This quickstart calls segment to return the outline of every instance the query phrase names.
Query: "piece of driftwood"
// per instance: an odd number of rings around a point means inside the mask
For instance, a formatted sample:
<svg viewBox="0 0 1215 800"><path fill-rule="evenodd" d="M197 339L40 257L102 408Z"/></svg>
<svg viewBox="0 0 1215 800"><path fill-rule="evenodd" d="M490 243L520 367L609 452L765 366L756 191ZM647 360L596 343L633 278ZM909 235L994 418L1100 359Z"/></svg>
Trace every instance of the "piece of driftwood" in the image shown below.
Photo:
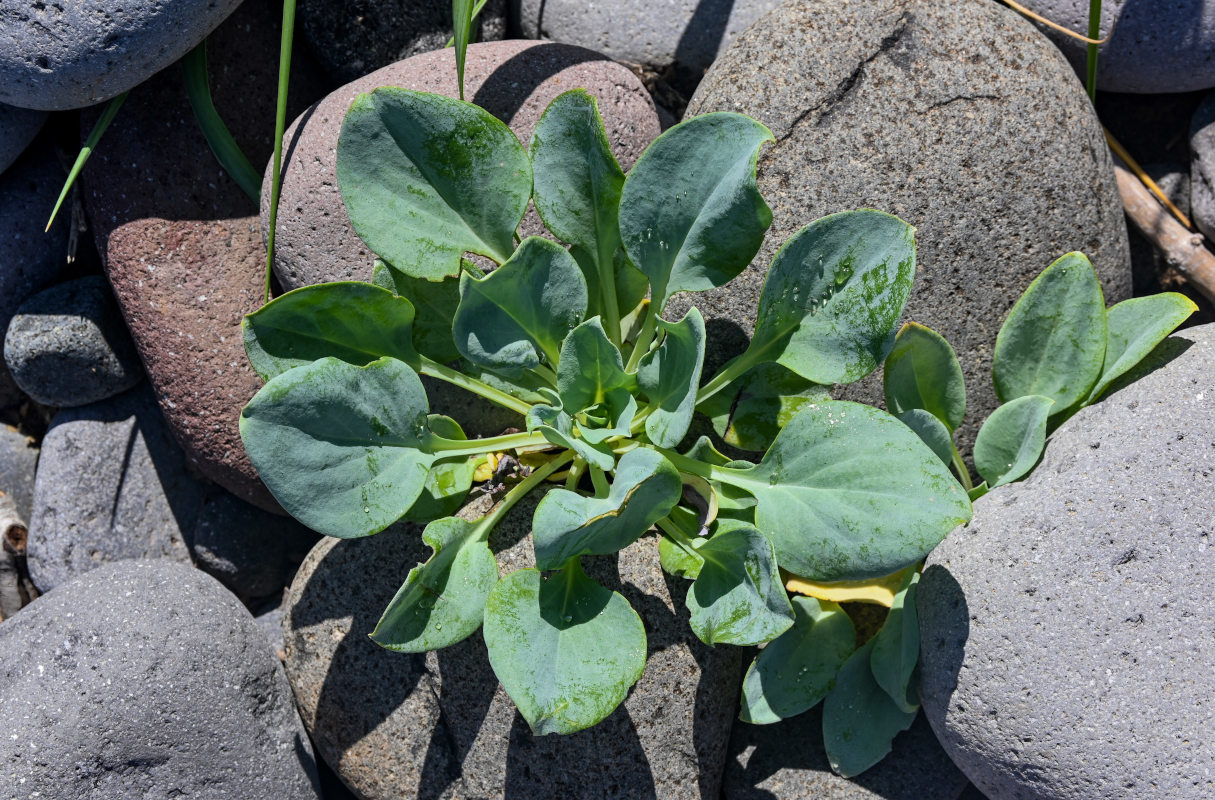
<svg viewBox="0 0 1215 800"><path fill-rule="evenodd" d="M11 497L0 491L0 620L7 619L40 595L30 579L26 560L27 526L18 513Z"/></svg>
<svg viewBox="0 0 1215 800"><path fill-rule="evenodd" d="M1206 248L1204 237L1187 229L1170 214L1119 159L1115 164L1115 172L1125 213L1132 223L1156 248L1165 258L1168 264L1174 268L1198 291L1211 302L1215 304L1215 255Z"/></svg>

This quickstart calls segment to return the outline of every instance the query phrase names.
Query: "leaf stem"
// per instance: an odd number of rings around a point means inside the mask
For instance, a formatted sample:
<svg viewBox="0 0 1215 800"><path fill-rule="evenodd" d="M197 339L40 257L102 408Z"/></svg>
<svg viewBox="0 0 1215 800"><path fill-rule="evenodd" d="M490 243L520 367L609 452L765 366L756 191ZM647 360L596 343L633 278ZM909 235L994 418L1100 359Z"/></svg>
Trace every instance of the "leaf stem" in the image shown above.
<svg viewBox="0 0 1215 800"><path fill-rule="evenodd" d="M610 493L610 488L604 471L599 467L594 465L590 465L590 472L596 496L600 498L606 497Z"/></svg>
<svg viewBox="0 0 1215 800"><path fill-rule="evenodd" d="M565 484L565 489L569 491L575 491L581 478L587 467L587 462L579 456L574 461L568 473Z"/></svg>
<svg viewBox="0 0 1215 800"><path fill-rule="evenodd" d="M689 554L699 556L690 538L668 517L664 517L656 523L663 533Z"/></svg>
<svg viewBox="0 0 1215 800"><path fill-rule="evenodd" d="M973 488L972 480L968 469L955 446L952 446L952 465L964 489L969 493Z"/></svg>
<svg viewBox="0 0 1215 800"><path fill-rule="evenodd" d="M680 471L707 479L714 477L714 468L710 465L661 447L653 446L653 449L660 453Z"/></svg>
<svg viewBox="0 0 1215 800"><path fill-rule="evenodd" d="M465 375L458 371L424 356L420 356L420 373L444 381L478 395L500 406L514 411L525 416L530 411L532 406L524 401L474 378Z"/></svg>
<svg viewBox="0 0 1215 800"><path fill-rule="evenodd" d="M622 346L623 342L621 332L619 303L616 290L614 274L614 253L609 246L606 237L599 237L598 243L598 254L596 266L598 271L603 303L602 318L605 324L605 331L610 341L618 347Z"/></svg>
<svg viewBox="0 0 1215 800"><path fill-rule="evenodd" d="M530 491L571 460L574 456L573 450L566 450L535 470L522 481L511 489L493 510L478 522L476 537L483 541L511 508Z"/></svg>
<svg viewBox="0 0 1215 800"><path fill-rule="evenodd" d="M530 370L538 377L556 389L557 384L557 375L553 370L543 365L538 365Z"/></svg>
<svg viewBox="0 0 1215 800"><path fill-rule="evenodd" d="M274 145L274 152L272 164L271 192L267 244L267 255L264 285L265 302L270 302L271 282L275 243L277 216L281 187L282 147L285 131L290 69L292 54L293 36L296 0L284 0L281 38Z"/></svg>
<svg viewBox="0 0 1215 800"><path fill-rule="evenodd" d="M453 440L431 435L426 441L434 452L442 454L444 458L479 454L538 446L546 446L550 444L541 433L516 433L479 439L463 440Z"/></svg>
<svg viewBox="0 0 1215 800"><path fill-rule="evenodd" d="M747 372L753 366L751 360L747 357L748 353L744 353L726 364L710 381L698 390L696 401L698 405L718 393L736 379Z"/></svg>
<svg viewBox="0 0 1215 800"><path fill-rule="evenodd" d="M647 309L646 317L636 343L625 368L626 372L631 373L635 372L641 360L649 350L656 332L657 316L652 305Z"/></svg>
<svg viewBox="0 0 1215 800"><path fill-rule="evenodd" d="M110 100L90 132L73 165L52 211L45 230L49 231L65 199L102 136L115 117L119 109L129 94L124 92Z"/></svg>

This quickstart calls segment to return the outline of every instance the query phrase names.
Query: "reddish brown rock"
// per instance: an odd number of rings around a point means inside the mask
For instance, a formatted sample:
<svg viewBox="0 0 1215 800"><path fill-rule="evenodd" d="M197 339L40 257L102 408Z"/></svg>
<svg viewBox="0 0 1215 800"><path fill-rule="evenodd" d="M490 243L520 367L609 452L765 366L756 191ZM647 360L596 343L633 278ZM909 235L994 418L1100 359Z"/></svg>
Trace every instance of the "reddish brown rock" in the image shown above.
<svg viewBox="0 0 1215 800"><path fill-rule="evenodd" d="M286 289L325 281L348 279L369 280L374 256L352 230L336 179L336 145L344 113L358 94L388 85L458 97L453 50L443 50L418 55L379 70L339 88L302 115L288 130L282 193L279 209L274 270ZM529 142L536 122L551 100L569 89L584 88L598 98L613 153L627 171L661 130L653 102L638 78L623 66L594 51L567 45L516 40L478 44L469 48L466 66L465 97L508 123L522 142ZM263 189L262 219L263 235L268 228L268 191ZM523 231L538 234L538 221L524 219Z"/></svg>
<svg viewBox="0 0 1215 800"><path fill-rule="evenodd" d="M261 385L244 357L240 331L241 317L262 305L265 250L257 232L256 206L218 165L199 129L184 92L179 67L166 70L132 92L85 171L85 200L106 270L169 425L197 471L241 497L264 508L278 509L244 453L237 426L240 409ZM250 0L211 36L209 48L211 84L216 106L252 163L264 164L272 151L278 44L278 10L273 0ZM292 106L300 109L320 95L315 68L298 58L292 73ZM86 115L81 130L86 135L95 119Z"/></svg>

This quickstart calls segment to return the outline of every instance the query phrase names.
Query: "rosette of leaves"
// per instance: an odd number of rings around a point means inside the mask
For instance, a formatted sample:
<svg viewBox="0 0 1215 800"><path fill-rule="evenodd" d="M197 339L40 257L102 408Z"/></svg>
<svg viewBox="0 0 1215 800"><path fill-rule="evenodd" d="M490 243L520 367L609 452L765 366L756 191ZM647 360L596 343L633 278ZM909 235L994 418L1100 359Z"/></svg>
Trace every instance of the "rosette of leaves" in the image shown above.
<svg viewBox="0 0 1215 800"><path fill-rule="evenodd" d="M780 718L833 691L832 735L852 749L840 768L850 772L881 757L907 716L909 667L899 625L853 656L849 630L831 604L789 599L782 571L816 582L865 581L907 571L971 513L967 495L939 457L896 417L865 405L827 400L823 386L860 380L890 353L915 270L914 229L877 210L840 213L813 222L789 238L770 264L749 347L712 376L703 375L707 331L695 307L675 321L661 317L672 295L723 286L749 266L773 218L756 185L756 159L771 133L742 114L714 113L685 120L654 141L626 177L611 153L595 101L582 90L562 94L546 109L526 150L505 125L474 104L390 87L357 97L344 121L337 152L339 182L354 228L379 258L372 283L336 282L290 291L245 319L245 344L252 366L268 381L241 414L241 433L254 466L286 510L324 535L369 536L403 518L427 523L422 535L434 554L409 572L372 635L383 646L406 653L456 644L481 628L494 672L536 734L569 733L594 725L616 708L645 669L646 628L625 598L588 578L583 561L616 553L645 535L659 535L662 567L690 580L685 600L694 634L711 645L769 645L748 682L757 720ZM419 375L448 382L519 414L515 430L476 440L429 406ZM554 482L536 508L532 525L536 567L500 576L488 533L524 494ZM767 449L752 462L726 459L706 440L684 442L698 409ZM455 516L480 474L499 502L475 522ZM819 658L817 690L777 677L805 658ZM530 200L555 239L519 238L516 232ZM836 658L806 646L826 637ZM468 253L496 264L489 272L475 266Z"/></svg>

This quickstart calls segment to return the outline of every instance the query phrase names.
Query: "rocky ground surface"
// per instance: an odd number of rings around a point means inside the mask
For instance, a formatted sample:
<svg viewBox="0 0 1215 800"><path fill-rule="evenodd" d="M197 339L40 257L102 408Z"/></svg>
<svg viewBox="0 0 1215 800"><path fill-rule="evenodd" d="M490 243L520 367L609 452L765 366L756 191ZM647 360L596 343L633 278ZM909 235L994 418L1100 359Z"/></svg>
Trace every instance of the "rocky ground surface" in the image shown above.
<svg viewBox="0 0 1215 800"><path fill-rule="evenodd" d="M920 591L923 714L880 765L851 780L834 775L823 757L818 711L769 727L736 721L743 651L703 645L689 633L681 585L658 570L652 537L591 568L637 607L650 631L650 666L623 706L600 726L571 737L534 737L494 679L479 634L443 652L412 656L382 650L366 636L411 566L428 555L410 523L365 540L325 539L284 515L245 457L236 420L261 383L244 357L240 318L264 303L269 168L257 201L216 164L184 93L179 58L207 38L210 89L220 115L259 173L271 158L281 4L276 0L25 3L0 15L0 493L0 631L0 796L278 798L509 797L898 800L1210 798L1212 634L1202 602L1210 582L1211 488L1215 479L1215 327L1182 329L1154 354L1154 371L1073 418L1051 437L1042 466L1028 479L993 492L931 558ZM779 243L807 222L832 211L874 206L916 225L919 261L908 317L946 333L964 363L970 407L962 445L993 405L989 361L996 330L1025 285L1056 256L1076 248L1094 258L1109 302L1166 289L1185 291L1201 305L1191 324L1215 322L1215 311L1140 234L1127 232L1101 124L1125 145L1199 231L1215 235L1215 17L1195 4L1106 0L1101 83L1095 114L1075 76L1082 49L987 0L682 0L667 4L489 0L467 59L466 93L526 141L550 99L577 86L597 96L613 153L627 171L650 142L685 112L740 111L760 118L777 139L760 153L759 181L776 219L758 259L736 282L697 301L709 320L711 370L745 345L762 276ZM353 232L335 180L335 147L344 112L355 94L388 84L456 96L450 10L444 2L300 0L272 290L370 275L372 255ZM45 225L77 151L111 97L131 91L50 228ZM471 434L493 434L518 421L432 385L432 407L454 415ZM504 571L531 563L524 506L496 538ZM1034 10L1082 30L1081 3L1023 0ZM853 399L880 400L873 382L847 390ZM521 231L541 232L533 210Z"/></svg>

